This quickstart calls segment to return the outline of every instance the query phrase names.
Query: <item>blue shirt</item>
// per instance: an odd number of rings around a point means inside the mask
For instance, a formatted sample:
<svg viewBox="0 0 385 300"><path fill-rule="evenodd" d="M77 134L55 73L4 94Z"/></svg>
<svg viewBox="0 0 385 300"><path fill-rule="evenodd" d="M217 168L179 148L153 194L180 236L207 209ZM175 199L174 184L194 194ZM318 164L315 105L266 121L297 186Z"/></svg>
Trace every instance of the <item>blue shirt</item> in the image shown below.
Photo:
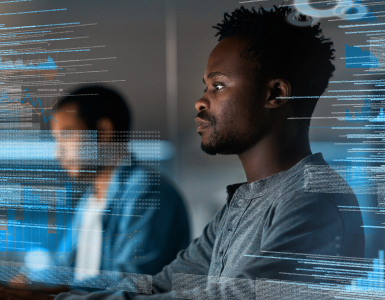
<svg viewBox="0 0 385 300"><path fill-rule="evenodd" d="M179 251L187 247L190 239L189 226L186 210L181 197L168 181L156 171L152 171L142 166L122 166L116 168L110 180L111 182L107 192L105 210L102 214L102 246L100 270L147 274L155 274L161 271L163 267L172 261ZM77 229L79 229L86 204L92 194L91 186L81 198L76 206L73 220L67 218L66 227L75 229L72 233L72 240L63 238L59 245L59 249L69 249L62 243L71 243L77 240ZM74 267L76 258L76 243L70 252L56 257L56 264L61 266Z"/></svg>

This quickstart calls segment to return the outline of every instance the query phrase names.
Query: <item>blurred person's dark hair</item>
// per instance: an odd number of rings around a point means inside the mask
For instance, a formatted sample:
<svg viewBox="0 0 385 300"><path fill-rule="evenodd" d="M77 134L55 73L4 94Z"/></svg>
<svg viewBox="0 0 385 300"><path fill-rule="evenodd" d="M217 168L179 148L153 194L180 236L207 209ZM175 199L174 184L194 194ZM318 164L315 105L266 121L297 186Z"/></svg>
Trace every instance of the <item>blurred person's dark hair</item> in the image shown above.
<svg viewBox="0 0 385 300"><path fill-rule="evenodd" d="M261 7L256 11L253 7L250 11L242 6L230 14L225 13L223 22L212 27L218 30L219 41L227 37L244 37L248 39L249 44L242 55L256 65L256 84L263 84L266 80L278 78L289 80L291 87L291 97L312 96L320 96L325 90L335 68L332 62L334 55L333 43L323 36L319 23L312 26L294 26L287 21L288 14L296 11L288 7L275 7L269 11ZM318 98L301 98L290 100L294 117L311 117L317 102ZM299 120L300 125L309 127L310 119ZM298 21L306 21L306 17L302 15L297 15Z"/></svg>
<svg viewBox="0 0 385 300"><path fill-rule="evenodd" d="M98 121L103 118L107 118L111 120L114 126L114 131L116 132L115 137L119 137L119 140L127 141L131 123L131 114L128 104L120 94L112 89L99 85L92 85L88 86L82 87L70 93L59 101L57 105L58 110L69 104L73 104L77 106L77 116L85 122L89 130L96 130Z"/></svg>

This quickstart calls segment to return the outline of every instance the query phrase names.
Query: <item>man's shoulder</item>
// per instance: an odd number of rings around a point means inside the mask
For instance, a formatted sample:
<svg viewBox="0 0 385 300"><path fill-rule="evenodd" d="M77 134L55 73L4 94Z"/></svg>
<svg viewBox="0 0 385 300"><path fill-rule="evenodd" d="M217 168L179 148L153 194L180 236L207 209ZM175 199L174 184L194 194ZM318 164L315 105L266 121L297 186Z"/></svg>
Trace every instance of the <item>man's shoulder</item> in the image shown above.
<svg viewBox="0 0 385 300"><path fill-rule="evenodd" d="M280 192L272 201L272 205L277 212L282 210L289 211L302 211L303 215L310 217L325 214L339 216L341 207L359 207L359 204L354 193L345 191L336 193L331 193L320 191L314 191L298 184L294 184L298 187L292 186L282 190Z"/></svg>
<svg viewBox="0 0 385 300"><path fill-rule="evenodd" d="M276 220L281 216L293 218L298 217L311 220L314 218L319 219L328 218L331 222L356 223L362 226L362 219L361 214L349 214L341 213L341 208L345 206L355 207L359 207L358 201L349 185L345 179L322 159L318 159L316 163L310 162L304 165L289 177L280 183L279 187L274 190L272 194L268 196L272 210Z"/></svg>
<svg viewBox="0 0 385 300"><path fill-rule="evenodd" d="M283 189L280 194L275 200L274 214L271 222L279 224L283 220L288 219L292 221L292 224L302 224L310 231L319 228L328 228L328 234L334 233L340 240L341 251L342 255L361 257L363 255L365 240L363 229L363 222L361 213L359 209L359 204L355 195L346 180L328 165L310 166L306 168L303 176L305 179L301 182L293 182L293 186L288 186ZM344 209L347 207L356 207L357 209L353 211ZM319 179L308 181L309 178L314 176ZM323 171L322 181L318 178Z"/></svg>
<svg viewBox="0 0 385 300"><path fill-rule="evenodd" d="M127 194L131 194L132 198L150 198L155 201L156 199L161 200L163 205L166 204L163 200L167 200L167 203L174 204L180 203L183 204L181 193L178 190L168 177L163 174L159 171L146 166L136 165L124 167L119 171L119 179L120 183L118 189L120 189L119 193L123 198L127 198Z"/></svg>
<svg viewBox="0 0 385 300"><path fill-rule="evenodd" d="M330 215L333 213L338 213L340 207L347 206L351 206L358 207L359 205L357 199L353 193L333 193L311 192L302 187L297 189L292 189L282 190L280 194L272 201L272 205L276 211L285 210L294 210L301 209L305 210L308 216L312 215L313 213L319 215L323 213L326 213Z"/></svg>
<svg viewBox="0 0 385 300"><path fill-rule="evenodd" d="M356 202L356 198L352 189L344 177L345 177L346 173L343 166L335 166L331 167L322 157L321 153L316 153L319 155L312 155L314 159L308 160L293 172L289 173L290 176L282 177L282 178L274 192L278 194L284 199L290 200L292 198L307 198L317 200L325 199L326 198L332 201L343 202Z"/></svg>

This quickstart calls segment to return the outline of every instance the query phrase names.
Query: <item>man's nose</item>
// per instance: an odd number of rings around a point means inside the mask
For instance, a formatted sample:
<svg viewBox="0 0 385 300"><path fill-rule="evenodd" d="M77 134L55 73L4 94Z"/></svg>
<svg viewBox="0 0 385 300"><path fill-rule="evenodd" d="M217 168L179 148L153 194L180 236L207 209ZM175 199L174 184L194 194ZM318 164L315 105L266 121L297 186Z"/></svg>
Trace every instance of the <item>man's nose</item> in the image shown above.
<svg viewBox="0 0 385 300"><path fill-rule="evenodd" d="M209 101L204 97L202 97L202 98L198 100L195 104L195 107L198 112L202 112L201 111L209 109Z"/></svg>

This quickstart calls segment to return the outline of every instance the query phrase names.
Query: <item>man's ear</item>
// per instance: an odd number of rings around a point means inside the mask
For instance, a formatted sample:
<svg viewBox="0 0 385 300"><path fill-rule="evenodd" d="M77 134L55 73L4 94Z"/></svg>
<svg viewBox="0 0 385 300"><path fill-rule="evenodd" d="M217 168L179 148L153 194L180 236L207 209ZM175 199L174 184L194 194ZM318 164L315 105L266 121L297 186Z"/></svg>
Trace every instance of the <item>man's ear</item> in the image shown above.
<svg viewBox="0 0 385 300"><path fill-rule="evenodd" d="M99 138L101 142L108 142L112 141L114 133L114 125L112 121L108 118L102 118L98 120L96 126L97 131L100 132L100 138L98 133L98 140Z"/></svg>
<svg viewBox="0 0 385 300"><path fill-rule="evenodd" d="M267 82L267 97L266 99L265 108L274 109L281 107L285 105L289 99L284 97L290 97L291 93L291 86L289 82L287 80L283 79L272 79Z"/></svg>

